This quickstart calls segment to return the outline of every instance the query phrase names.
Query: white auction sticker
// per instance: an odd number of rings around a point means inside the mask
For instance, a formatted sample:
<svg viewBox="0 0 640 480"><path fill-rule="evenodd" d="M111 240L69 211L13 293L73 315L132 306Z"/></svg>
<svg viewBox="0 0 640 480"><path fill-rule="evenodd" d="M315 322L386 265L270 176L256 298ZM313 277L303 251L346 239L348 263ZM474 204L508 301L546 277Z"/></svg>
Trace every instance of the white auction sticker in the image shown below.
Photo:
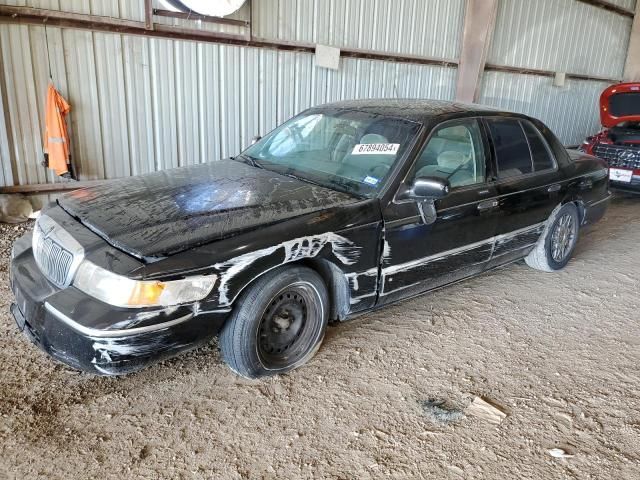
<svg viewBox="0 0 640 480"><path fill-rule="evenodd" d="M630 183L632 179L633 174L633 170L610 168L609 175L611 180L621 182Z"/></svg>
<svg viewBox="0 0 640 480"><path fill-rule="evenodd" d="M399 151L400 144L383 143L377 143L373 144L356 144L352 152L353 155L382 154L395 155Z"/></svg>
<svg viewBox="0 0 640 480"><path fill-rule="evenodd" d="M379 183L379 179L376 178L371 176L366 176L364 180L364 183L375 186L376 185Z"/></svg>

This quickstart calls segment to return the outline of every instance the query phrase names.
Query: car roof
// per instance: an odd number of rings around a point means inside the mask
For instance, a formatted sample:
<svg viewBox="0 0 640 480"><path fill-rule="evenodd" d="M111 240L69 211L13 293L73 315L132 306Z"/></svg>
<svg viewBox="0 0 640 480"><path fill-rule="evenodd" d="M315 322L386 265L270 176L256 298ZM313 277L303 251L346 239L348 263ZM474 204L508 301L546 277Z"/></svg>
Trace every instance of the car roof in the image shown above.
<svg viewBox="0 0 640 480"><path fill-rule="evenodd" d="M447 119L459 117L477 116L489 114L502 114L524 116L502 111L491 107L476 104L424 99L369 99L365 100L353 100L331 103L315 107L320 109L327 108L342 110L354 110L386 116L399 118L422 123L430 123Z"/></svg>

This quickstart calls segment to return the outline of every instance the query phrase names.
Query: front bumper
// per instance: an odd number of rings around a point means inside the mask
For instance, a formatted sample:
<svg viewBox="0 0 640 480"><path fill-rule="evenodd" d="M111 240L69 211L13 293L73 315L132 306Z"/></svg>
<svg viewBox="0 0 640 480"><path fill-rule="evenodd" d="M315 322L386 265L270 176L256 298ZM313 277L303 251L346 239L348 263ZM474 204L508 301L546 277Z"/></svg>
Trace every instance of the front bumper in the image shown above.
<svg viewBox="0 0 640 480"><path fill-rule="evenodd" d="M635 175L632 178L631 182L626 182L610 181L610 188L619 191L634 193L640 193L640 176Z"/></svg>
<svg viewBox="0 0 640 480"><path fill-rule="evenodd" d="M103 303L72 287L61 290L54 286L43 276L35 262L31 247L30 234L15 242L12 252L10 280L16 301L10 308L18 327L30 341L54 358L74 368L99 375L121 375L139 370L155 362L206 343L218 333L228 315L226 310L202 313L196 305L191 305L161 309L119 309Z"/></svg>

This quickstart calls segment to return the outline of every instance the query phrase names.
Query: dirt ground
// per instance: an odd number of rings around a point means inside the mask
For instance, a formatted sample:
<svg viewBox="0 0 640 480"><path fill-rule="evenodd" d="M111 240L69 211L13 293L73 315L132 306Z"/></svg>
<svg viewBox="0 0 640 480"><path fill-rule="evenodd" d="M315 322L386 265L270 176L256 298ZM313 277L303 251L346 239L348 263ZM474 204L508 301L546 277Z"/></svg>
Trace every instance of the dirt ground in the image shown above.
<svg viewBox="0 0 640 480"><path fill-rule="evenodd" d="M353 478L624 479L640 479L640 254L640 199L616 199L602 223L583 231L574 259L564 271L552 275L535 271L520 263L329 329L323 348L309 365L286 376L255 382L237 378L221 363L215 344L124 378L100 378L77 373L52 361L18 334L8 311L12 299L6 274L11 241L29 226L0 228L0 478L74 479L79 478L266 478ZM430 399L445 400L448 408L464 409L477 394L501 405L509 415L498 427L470 415L449 424L440 424L424 413L421 403ZM553 458L547 451L558 446L574 456L566 459Z"/></svg>

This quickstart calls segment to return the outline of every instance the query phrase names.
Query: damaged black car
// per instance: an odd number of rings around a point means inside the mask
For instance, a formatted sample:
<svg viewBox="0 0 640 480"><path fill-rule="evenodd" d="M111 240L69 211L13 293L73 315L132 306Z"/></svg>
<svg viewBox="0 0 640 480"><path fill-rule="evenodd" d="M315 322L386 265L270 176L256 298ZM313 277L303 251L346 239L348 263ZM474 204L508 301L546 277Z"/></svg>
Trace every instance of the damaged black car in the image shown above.
<svg viewBox="0 0 640 480"><path fill-rule="evenodd" d="M519 260L547 273L563 268L571 258L582 226L600 219L610 199L607 165L592 156L566 150L543 123L527 116L446 102L410 100L374 100L335 103L307 110L276 129L235 158L114 181L66 194L44 211L30 234L18 240L12 250L11 283L16 302L11 308L19 329L35 344L56 359L78 369L97 374L125 374L207 342L218 334L223 359L237 373L250 379L285 372L306 363L320 347L328 322L340 321Z"/></svg>

